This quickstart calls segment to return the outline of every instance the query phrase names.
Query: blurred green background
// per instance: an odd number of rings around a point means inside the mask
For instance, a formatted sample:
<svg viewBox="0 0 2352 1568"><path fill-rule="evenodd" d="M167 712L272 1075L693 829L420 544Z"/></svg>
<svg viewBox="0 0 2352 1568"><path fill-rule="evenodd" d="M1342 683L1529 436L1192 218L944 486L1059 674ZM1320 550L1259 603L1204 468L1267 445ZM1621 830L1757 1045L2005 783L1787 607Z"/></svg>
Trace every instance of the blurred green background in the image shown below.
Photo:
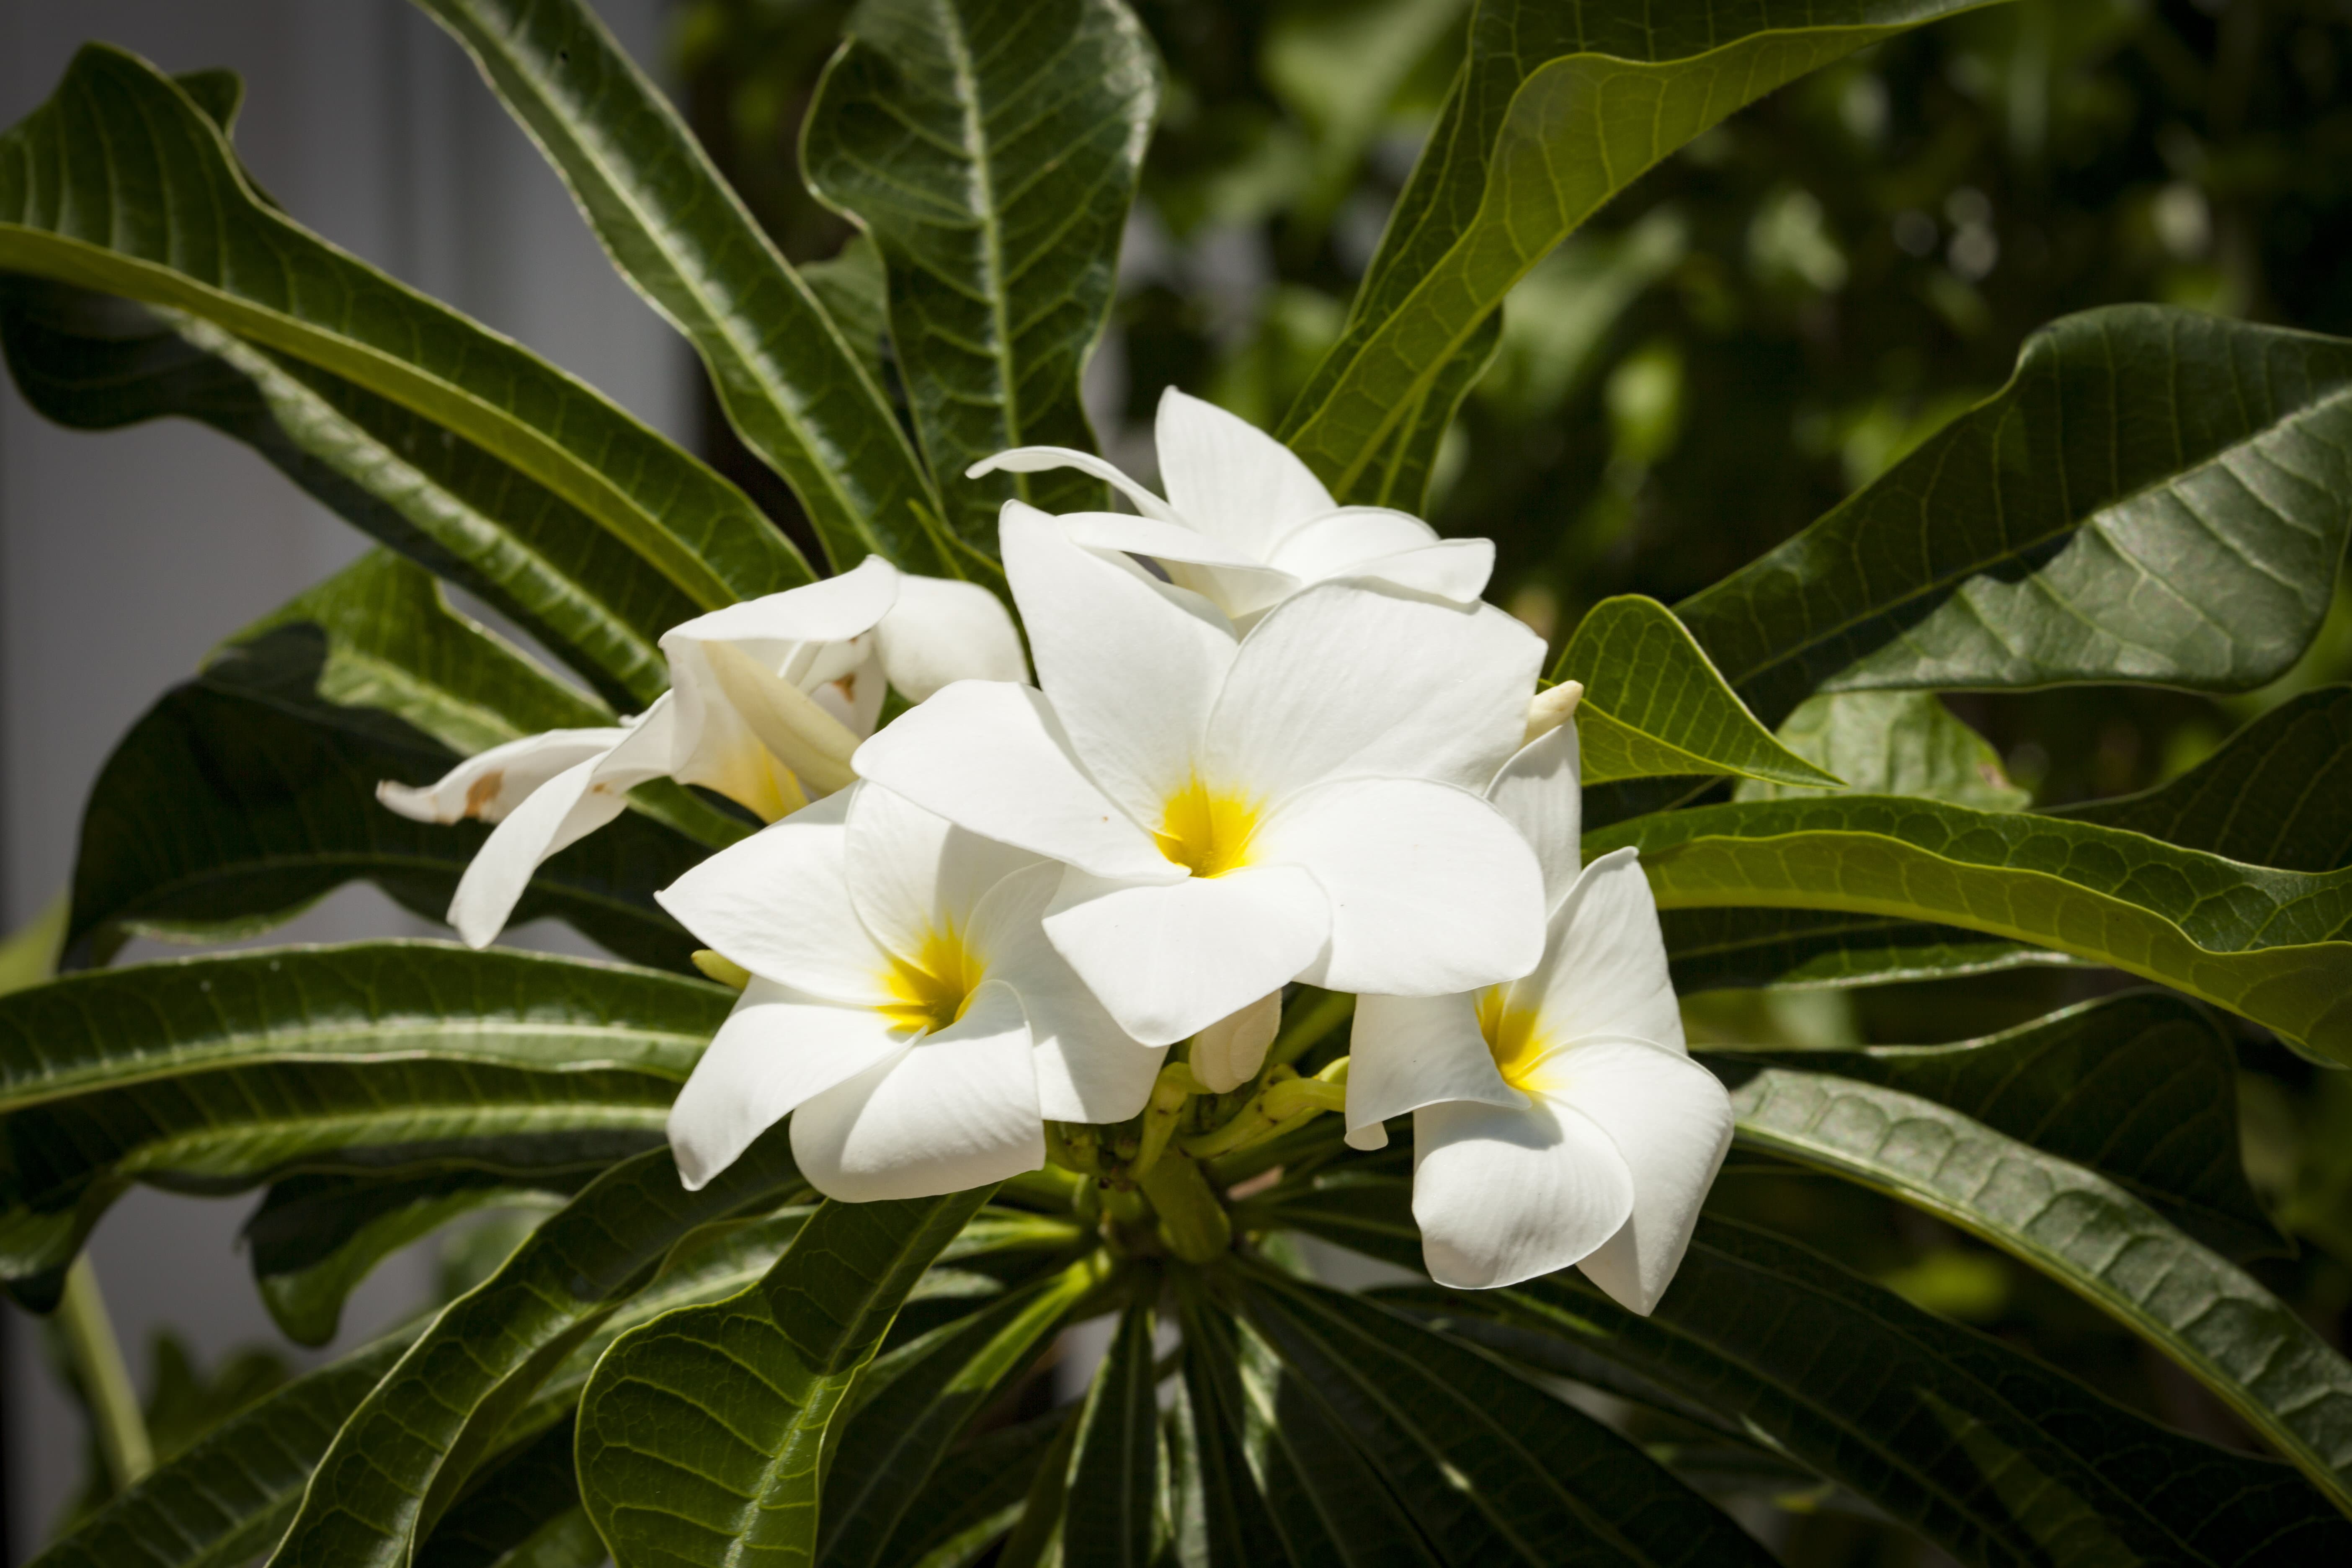
<svg viewBox="0 0 2352 1568"><path fill-rule="evenodd" d="M1664 164L1537 268L1510 299L1500 351L1447 438L1425 510L1441 530L1499 542L1493 596L1558 642L1595 600L1632 591L1674 602L1786 538L2006 378L2023 339L2050 318L2114 301L2153 300L2352 336L2352 5L2343 0L2028 0L1961 17L1857 56L1752 108ZM1171 384L1272 426L1330 340L1460 55L1466 0L1134 0L1168 66L1164 111L1128 237L1115 323L1091 374L1106 450L1148 478L1151 406ZM2217 1442L2251 1443L2216 1400L2060 1289L1932 1220L1838 1183L1740 1161L1714 1201L1795 1234L1928 1306L2027 1348L2133 1405ZM840 0L692 0L678 10L673 58L697 132L795 261L832 256L849 231L801 189L794 152L800 119L848 5ZM2041 806L2145 789L2190 766L2241 723L2309 686L2352 678L2352 600L2339 582L2336 611L2305 661L2273 688L2229 700L2147 688L1952 697ZM2241 1113L2251 1174L2301 1251L2252 1267L2341 1346L2352 1321L2352 1079L2304 1063L2242 1024ZM1694 1035L1814 1046L1964 1039L2116 988L2120 979L2084 971L2027 970L1937 984L1694 998ZM1832 1499L1778 1495L1769 1479L1730 1477L1748 1506L1795 1513L1772 1530L1792 1563L1940 1562ZM793 501L730 437L712 404L705 429L712 455L793 527Z"/></svg>

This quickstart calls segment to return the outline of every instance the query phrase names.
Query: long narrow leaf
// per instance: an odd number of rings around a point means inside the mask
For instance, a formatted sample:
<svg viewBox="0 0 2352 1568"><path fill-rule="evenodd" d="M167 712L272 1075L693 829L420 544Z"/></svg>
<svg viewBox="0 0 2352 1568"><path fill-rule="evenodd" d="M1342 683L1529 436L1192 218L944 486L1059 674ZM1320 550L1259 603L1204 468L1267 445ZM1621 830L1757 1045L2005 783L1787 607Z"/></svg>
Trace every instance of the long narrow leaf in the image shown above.
<svg viewBox="0 0 2352 1568"><path fill-rule="evenodd" d="M95 43L79 52L51 100L0 139L0 267L187 311L254 343L294 356L423 416L520 470L593 519L700 607L713 607L808 581L806 564L747 498L716 473L576 379L308 233L255 194L219 129L184 89L131 55Z"/></svg>
<svg viewBox="0 0 2352 1568"><path fill-rule="evenodd" d="M470 1468L535 1387L610 1310L648 1282L667 1254L694 1230L751 1205L772 1205L800 1184L784 1130L779 1127L698 1193L687 1193L667 1148L616 1166L537 1229L493 1277L446 1310L348 1421L320 1464L302 1508L271 1562L280 1568L405 1564Z"/></svg>
<svg viewBox="0 0 2352 1568"><path fill-rule="evenodd" d="M1915 1095L1820 1074L1770 1068L1734 1089L1738 1142L1850 1177L1939 1215L2017 1256L2092 1302L2169 1356L2210 1388L2339 1506L2352 1513L2352 1367L2294 1312L2242 1270L2200 1247L2112 1182Z"/></svg>
<svg viewBox="0 0 2352 1568"><path fill-rule="evenodd" d="M1808 801L1740 803L1646 816L1586 836L1587 859L1621 845L1635 845L1661 908L1755 907L1836 910L1959 926L2123 969L2244 1015L2323 1058L2352 1064L2352 871L2321 875L2252 868L2111 828L2027 814L1986 812L1906 797L1843 796Z"/></svg>
<svg viewBox="0 0 2352 1568"><path fill-rule="evenodd" d="M877 243L887 267L890 330L922 447L948 500L948 521L961 538L993 554L996 510L1011 496L1058 511L1103 509L1108 498L1101 482L1066 471L965 479L967 466L1010 447L1047 444L1092 451L1096 443L1079 397L1079 376L1109 309L1119 240L1159 96L1154 53L1140 24L1122 0L868 0L849 16L845 47L827 68L806 121L803 162L816 195L858 220Z"/></svg>
<svg viewBox="0 0 2352 1568"><path fill-rule="evenodd" d="M671 1313L620 1339L601 1361L582 1400L578 1465L586 1507L621 1568L667 1563L809 1561L814 1551L825 1435L835 1411L924 1270L990 1194L982 1189L939 1198L822 1206L761 1283L727 1300Z"/></svg>
<svg viewBox="0 0 2352 1568"><path fill-rule="evenodd" d="M556 168L622 274L688 337L700 355L729 418L749 447L791 483L838 570L875 552L912 571L943 570L918 513L938 511L938 497L878 384L835 322L719 174L688 126L581 0L418 0L473 55L487 80Z"/></svg>

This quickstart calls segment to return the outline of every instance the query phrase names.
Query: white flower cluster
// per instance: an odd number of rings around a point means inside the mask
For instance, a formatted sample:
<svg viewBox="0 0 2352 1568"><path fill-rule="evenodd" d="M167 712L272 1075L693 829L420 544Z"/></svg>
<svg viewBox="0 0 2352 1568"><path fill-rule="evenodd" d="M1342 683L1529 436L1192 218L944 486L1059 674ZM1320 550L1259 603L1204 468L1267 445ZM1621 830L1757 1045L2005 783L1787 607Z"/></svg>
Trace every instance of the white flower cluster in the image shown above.
<svg viewBox="0 0 2352 1568"><path fill-rule="evenodd" d="M1346 1094L1349 1142L1379 1148L1389 1118L1414 1116L1414 1207L1433 1277L1463 1287L1504 1285L1573 1264L1634 1310L1648 1311L1672 1275L1731 1134L1726 1094L1686 1054L1654 903L1631 850L1581 868L1574 690L1537 693L1540 640L1479 598L1493 562L1487 542L1444 541L1412 516L1339 505L1287 449L1234 417L1171 391L1157 424L1164 500L1087 453L1024 447L976 468L1082 468L1118 487L1143 514L1049 515L1013 501L1002 516L1002 557L1037 668L1030 686L1009 616L978 588L896 574L884 563L691 621L665 638L675 689L632 728L540 736L476 757L430 790L383 792L410 815L500 821L458 891L451 920L477 945L496 934L538 861L614 816L629 785L663 773L739 799L773 825L706 861L659 896L683 925L751 978L671 1112L670 1137L688 1183L704 1184L785 1115L802 1171L824 1194L849 1200L923 1196L1000 1180L1044 1163L1045 1121L1118 1123L1144 1109L1170 1047L1188 1039L1194 1080L1221 1090L1256 1076L1289 982L1358 994ZM869 738L886 679L919 704Z"/></svg>

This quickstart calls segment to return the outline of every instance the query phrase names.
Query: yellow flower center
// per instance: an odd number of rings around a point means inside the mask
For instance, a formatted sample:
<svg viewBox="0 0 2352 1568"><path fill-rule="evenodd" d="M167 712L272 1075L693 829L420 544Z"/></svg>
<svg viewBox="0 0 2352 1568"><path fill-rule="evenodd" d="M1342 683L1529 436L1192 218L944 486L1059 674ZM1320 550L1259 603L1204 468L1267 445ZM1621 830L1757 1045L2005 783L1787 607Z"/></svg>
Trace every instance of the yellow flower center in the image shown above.
<svg viewBox="0 0 2352 1568"><path fill-rule="evenodd" d="M896 955L882 977L883 987L895 999L877 1008L894 1026L929 1033L948 1027L962 1017L972 994L985 977L985 963L951 927L930 931L911 959Z"/></svg>
<svg viewBox="0 0 2352 1568"><path fill-rule="evenodd" d="M1535 1008L1508 1008L1506 1004L1507 986L1492 986L1479 994L1476 1010L1479 1029L1505 1082L1527 1093L1540 1092L1543 1076L1540 1070L1548 1045L1538 1032L1539 1014Z"/></svg>
<svg viewBox="0 0 2352 1568"><path fill-rule="evenodd" d="M1169 798L1154 839L1165 858L1201 877L1217 877L1248 865L1248 846L1261 817L1257 803L1235 791L1214 790L1196 775L1181 789Z"/></svg>

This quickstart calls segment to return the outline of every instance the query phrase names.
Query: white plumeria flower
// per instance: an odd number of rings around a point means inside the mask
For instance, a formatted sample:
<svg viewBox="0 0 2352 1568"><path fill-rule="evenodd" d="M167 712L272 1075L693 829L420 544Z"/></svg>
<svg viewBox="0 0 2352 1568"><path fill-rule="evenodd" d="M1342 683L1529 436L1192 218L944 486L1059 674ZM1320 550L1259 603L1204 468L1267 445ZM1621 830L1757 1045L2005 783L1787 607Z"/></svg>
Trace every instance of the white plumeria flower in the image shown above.
<svg viewBox="0 0 2352 1568"><path fill-rule="evenodd" d="M688 930L753 977L673 1105L668 1133L686 1186L698 1189L786 1114L800 1170L826 1196L859 1202L957 1192L1037 1168L1044 1163L1043 1121L1118 1122L1141 1110L1165 1054L1125 1037L1045 939L1039 920L1059 880L1060 867L961 830L875 785L856 784L712 857L656 896Z"/></svg>
<svg viewBox="0 0 2352 1568"><path fill-rule="evenodd" d="M1386 1144L1383 1120L1414 1113L1414 1210L1431 1277L1457 1289L1507 1286L1574 1264L1628 1310L1648 1314L1674 1275L1733 1132L1733 1116L1722 1084L1687 1055L1654 899L1630 847L1579 869L1580 816L1576 728L1569 721L1527 745L1496 777L1489 795L1538 850L1550 909L1545 951L1534 971L1511 984L1440 998L1362 997L1354 1017L1348 1091L1348 1142L1364 1150Z"/></svg>
<svg viewBox="0 0 2352 1568"><path fill-rule="evenodd" d="M515 741L472 756L431 786L378 785L383 804L415 820L449 824L471 816L499 825L462 877L447 917L466 942L480 948L498 936L541 862L619 816L630 787L661 776L713 789L772 822L851 782L850 755L873 728L888 684L917 702L960 678L1022 679L1027 668L1009 614L992 595L971 584L903 574L877 556L836 577L730 606L675 626L660 639L673 686L641 716L610 728L551 731Z"/></svg>
<svg viewBox="0 0 2352 1568"><path fill-rule="evenodd" d="M1003 558L1045 690L1004 683L959 682L866 742L855 756L857 772L979 834L1063 861L1069 868L1045 921L1047 935L1129 1035L1156 1046L1190 1037L1298 978L1334 989L1432 995L1522 974L1541 951L1541 878L1525 840L1476 793L1520 741L1542 645L1525 626L1488 606L1464 607L1360 584L1319 584L1283 603L1237 642L1213 609L1195 616L1133 575L1070 542L1046 515L1010 502L1001 522Z"/></svg>
<svg viewBox="0 0 2352 1568"><path fill-rule="evenodd" d="M1443 540L1425 521L1393 509L1340 505L1288 447L1230 413L1171 388L1163 394L1154 427L1165 500L1099 457L1068 448L1030 446L997 454L969 468L967 477L1073 467L1105 480L1131 500L1143 516L1102 512L1063 514L1058 521L1075 542L1108 553L1147 557L1160 564L1175 586L1200 594L1241 625L1311 583L1360 577L1412 589L1465 605L1477 601L1493 569L1494 549L1490 540Z"/></svg>

